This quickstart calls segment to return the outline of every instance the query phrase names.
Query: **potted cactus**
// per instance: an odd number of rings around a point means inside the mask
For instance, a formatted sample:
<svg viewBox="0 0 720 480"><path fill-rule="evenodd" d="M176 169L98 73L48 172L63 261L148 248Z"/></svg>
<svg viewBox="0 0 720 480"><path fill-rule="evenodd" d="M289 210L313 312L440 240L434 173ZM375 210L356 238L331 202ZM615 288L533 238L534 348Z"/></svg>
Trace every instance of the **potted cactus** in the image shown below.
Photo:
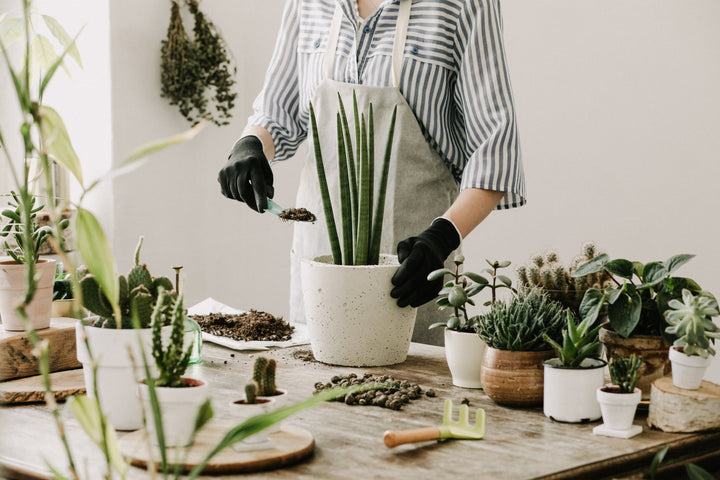
<svg viewBox="0 0 720 480"><path fill-rule="evenodd" d="M0 237L13 237L15 247L5 240L4 249L9 257L0 257L0 316L2 320L3 329L7 331L25 331L25 326L15 307L20 299L28 300L27 275L38 276L39 280L32 295L32 300L24 307L30 326L35 330L48 328L50 324L55 266L55 259L39 259L39 250L51 232L51 227L39 226L36 221L37 212L44 206L35 206L36 198L28 194L23 196L11 191L12 200L8 203L11 208L2 210L1 215L7 220L0 232Z"/></svg>
<svg viewBox="0 0 720 480"><path fill-rule="evenodd" d="M149 437L153 443L161 444L159 432L163 432L164 446L169 447L178 446L183 447L190 444L196 432L195 422L200 406L208 399L208 388L207 383L197 379L183 377L189 363L193 345L185 346L184 336L185 314L182 295L178 296L159 287L158 299L155 303L151 319L152 347L152 355L157 374L139 382L139 391L146 418L153 420L147 422ZM149 383L153 385L160 413L158 416L153 413ZM169 338L162 330L170 328Z"/></svg>
<svg viewBox="0 0 720 480"><path fill-rule="evenodd" d="M331 364L350 366L376 366L400 363L406 359L414 325L416 309L410 307L400 308L390 294L392 277L398 266L397 256L381 254L380 250L387 184L389 175L396 111L395 107L390 123L383 162L379 170L379 178L375 179L374 152L374 118L371 104L367 116L359 115L357 101L353 102L356 124L355 146L359 146L357 155L353 155L354 148L343 104L339 97L339 112L337 118L337 165L325 165L320 147L319 134L312 104L310 112L316 169L331 255L301 259L301 277L303 300L313 354L317 360ZM339 204L333 205L325 170L338 172ZM334 214L339 211L341 229L338 233ZM323 228L318 224L299 226L295 228Z"/></svg>
<svg viewBox="0 0 720 480"><path fill-rule="evenodd" d="M637 407L641 399L641 391L636 386L638 378L638 370L642 362L642 358L633 354L626 358L618 355L610 359L609 368L612 385L602 387L597 390L597 400L600 405L603 420L603 424L592 429L594 434L624 438L629 438L642 432L642 427L633 425L633 421Z"/></svg>
<svg viewBox="0 0 720 480"><path fill-rule="evenodd" d="M541 404L543 396L543 374L542 361L552 356L553 352L544 338L560 339L565 310L562 305L552 300L539 290L520 291L518 295L506 301L498 301L492 305L489 311L479 317L477 328L478 335L487 345L483 357L481 377L484 392L498 404L517 406L532 406Z"/></svg>
<svg viewBox="0 0 720 480"><path fill-rule="evenodd" d="M694 295L689 289L682 289L682 302L676 299L670 300L665 316L668 326L665 331L676 337L669 351L669 357L672 364L672 372L673 384L680 388L694 390L699 388L707 368L716 352L711 343L720 337L720 328L713 322L712 317L720 315L717 301L713 295L704 291Z"/></svg>
<svg viewBox="0 0 720 480"><path fill-rule="evenodd" d="M576 423L591 421L601 417L601 410L596 398L596 390L604 384L604 367L608 364L604 360L593 357L597 354L599 345L598 334L601 325L594 326L591 317L586 317L577 326L571 311L566 312L566 328L562 332L562 344L549 336L544 334L545 341L553 347L558 356L544 361L544 379L543 410L545 415L556 421Z"/></svg>
<svg viewBox="0 0 720 480"><path fill-rule="evenodd" d="M71 273L65 271L63 263L57 261L53 286L52 309L52 317L73 317L73 298Z"/></svg>
<svg viewBox="0 0 720 480"><path fill-rule="evenodd" d="M456 255L454 259L455 271L444 268L431 272L427 280L432 281L449 275L451 279L445 283L436 304L440 310L452 308L448 321L430 325L429 329L444 327L445 354L452 377L453 385L468 388L482 388L481 375L481 366L486 345L478 335L476 330L479 316L468 317L467 304L476 305L472 297L487 287L491 290L491 298L484 305L492 305L496 300L496 290L506 288L513 291L511 279L498 274L498 270L510 265L509 261L486 261L490 267L484 270L491 276L491 281L480 274L460 271L465 259L463 255Z"/></svg>

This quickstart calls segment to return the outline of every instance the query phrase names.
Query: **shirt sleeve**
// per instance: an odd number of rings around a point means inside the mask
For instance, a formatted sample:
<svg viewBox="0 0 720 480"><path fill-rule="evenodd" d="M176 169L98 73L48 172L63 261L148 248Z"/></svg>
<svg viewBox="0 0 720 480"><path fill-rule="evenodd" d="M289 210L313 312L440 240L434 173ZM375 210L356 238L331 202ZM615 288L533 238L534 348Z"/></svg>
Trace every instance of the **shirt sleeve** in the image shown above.
<svg viewBox="0 0 720 480"><path fill-rule="evenodd" d="M512 208L525 204L525 183L516 123L515 108L502 37L502 24L499 0L471 0L466 3L465 9L458 23L456 43L456 54L460 60L455 95L456 106L464 119L468 161L463 171L460 188L479 188L506 192L497 208L502 209Z"/></svg>
<svg viewBox="0 0 720 480"><path fill-rule="evenodd" d="M253 103L253 113L248 120L248 125L260 126L268 130L273 140L275 151L274 161L281 161L293 156L307 134L306 126L299 121L299 93L297 61L299 30L298 0L287 0L283 14L281 25L274 51L265 77L263 89Z"/></svg>

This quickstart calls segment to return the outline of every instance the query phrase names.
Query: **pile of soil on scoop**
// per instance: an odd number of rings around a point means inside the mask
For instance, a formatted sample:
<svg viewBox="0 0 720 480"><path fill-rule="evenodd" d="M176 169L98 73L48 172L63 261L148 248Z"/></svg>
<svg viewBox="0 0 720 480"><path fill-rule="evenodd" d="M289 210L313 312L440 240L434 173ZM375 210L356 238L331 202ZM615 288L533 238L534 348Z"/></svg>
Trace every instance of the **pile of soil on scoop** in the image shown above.
<svg viewBox="0 0 720 480"><path fill-rule="evenodd" d="M288 220L308 222L316 222L316 216L311 212L304 208L290 208L280 212L279 217L283 220L288 221Z"/></svg>
<svg viewBox="0 0 720 480"><path fill-rule="evenodd" d="M199 325L201 330L213 335L225 337L238 341L289 341L295 329L281 318L262 311L250 310L249 312L238 314L232 314L214 313L206 315L193 315L192 317Z"/></svg>

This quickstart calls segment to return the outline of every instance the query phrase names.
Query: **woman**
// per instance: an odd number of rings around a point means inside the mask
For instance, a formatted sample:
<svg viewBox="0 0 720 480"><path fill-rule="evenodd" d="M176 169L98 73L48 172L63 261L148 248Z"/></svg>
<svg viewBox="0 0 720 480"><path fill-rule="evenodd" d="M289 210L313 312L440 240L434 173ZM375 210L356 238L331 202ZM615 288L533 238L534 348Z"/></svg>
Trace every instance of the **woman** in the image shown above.
<svg viewBox="0 0 720 480"><path fill-rule="evenodd" d="M289 159L308 134L309 104L312 100L320 132L334 132L339 93L346 106L352 105L353 92L363 112L372 102L377 133L385 132L393 106L398 104L393 163L388 189L392 215L386 215L383 251L393 251L395 244L401 264L393 278L392 295L400 306L421 306L436 297L442 282L427 282L427 274L452 260L451 252L492 210L516 207L525 204L524 180L515 120L514 106L502 40L498 0L287 0L278 40L262 91L254 103L254 112L219 176L222 194L245 203L254 210L263 212L274 193L270 162ZM299 284L299 259L329 251L325 230L296 223L293 241L291 295L291 322L304 322ZM310 151L301 179L296 204L317 213L322 210L314 174L314 159ZM437 320L437 308L431 304L419 309L413 340L427 341L426 326ZM321 151L336 152L334 135L321 135Z"/></svg>

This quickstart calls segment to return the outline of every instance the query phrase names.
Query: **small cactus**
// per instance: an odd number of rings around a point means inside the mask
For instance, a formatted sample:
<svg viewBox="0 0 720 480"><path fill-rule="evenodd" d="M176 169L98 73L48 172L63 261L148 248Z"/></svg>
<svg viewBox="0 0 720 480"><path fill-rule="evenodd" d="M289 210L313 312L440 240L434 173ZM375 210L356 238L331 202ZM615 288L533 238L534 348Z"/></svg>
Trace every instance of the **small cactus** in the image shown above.
<svg viewBox="0 0 720 480"><path fill-rule="evenodd" d="M256 403L256 399L258 392L258 385L255 380L251 380L245 386L245 404L252 404Z"/></svg>
<svg viewBox="0 0 720 480"><path fill-rule="evenodd" d="M620 391L624 393L633 393L635 389L638 378L638 371L642 363L642 358L633 353L628 358L620 356L616 352L615 357L611 358L608 365L612 383L620 387Z"/></svg>
<svg viewBox="0 0 720 480"><path fill-rule="evenodd" d="M169 307L164 300L171 295L161 290L159 296L152 313L152 329L153 343L152 354L159 372L156 386L180 387L184 385L181 377L187 369L192 349L192 344L184 352L184 334L185 314L182 294L173 300ZM168 324L172 326L169 342L167 346L163 346L162 335L162 327Z"/></svg>
<svg viewBox="0 0 720 480"><path fill-rule="evenodd" d="M255 362L253 368L253 377L245 387L246 397L246 403L255 403L255 396L272 396L276 394L277 390L275 382L275 376L277 363L275 359L268 359L264 357L258 357ZM248 397L248 389L256 392L252 395Z"/></svg>

